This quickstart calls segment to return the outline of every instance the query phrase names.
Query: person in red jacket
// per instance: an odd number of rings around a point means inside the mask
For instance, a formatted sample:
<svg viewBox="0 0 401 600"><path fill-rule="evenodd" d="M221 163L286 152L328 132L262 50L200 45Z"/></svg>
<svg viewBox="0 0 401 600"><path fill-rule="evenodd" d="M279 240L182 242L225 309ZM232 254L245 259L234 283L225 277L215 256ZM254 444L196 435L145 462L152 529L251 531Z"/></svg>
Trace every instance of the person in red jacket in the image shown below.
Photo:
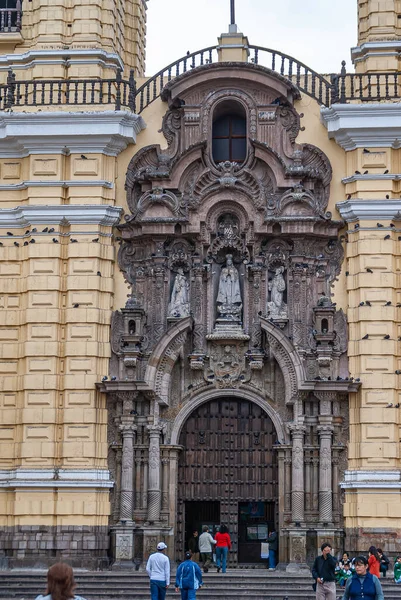
<svg viewBox="0 0 401 600"><path fill-rule="evenodd" d="M380 558L378 554L377 550L375 546L371 546L369 549L368 554L368 563L369 573L370 573L378 578L380 577Z"/></svg>
<svg viewBox="0 0 401 600"><path fill-rule="evenodd" d="M219 573L221 568L222 573L226 573L228 551L231 550L231 541L228 529L225 525L221 525L218 531L215 536L216 544L216 558L217 572Z"/></svg>

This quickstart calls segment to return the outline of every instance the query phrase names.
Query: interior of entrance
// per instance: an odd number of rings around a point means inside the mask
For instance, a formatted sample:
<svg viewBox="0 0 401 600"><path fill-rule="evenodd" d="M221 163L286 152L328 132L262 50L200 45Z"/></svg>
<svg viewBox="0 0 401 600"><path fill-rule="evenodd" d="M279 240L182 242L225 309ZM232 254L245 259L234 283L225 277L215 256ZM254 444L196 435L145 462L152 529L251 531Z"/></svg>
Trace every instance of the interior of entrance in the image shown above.
<svg viewBox="0 0 401 600"><path fill-rule="evenodd" d="M188 549L188 540L192 535L194 530L198 531L199 535L201 534L203 525L208 525L210 533L214 536L220 524L220 502L216 501L204 501L200 502L194 501L187 501L185 504L185 541L186 549Z"/></svg>
<svg viewBox="0 0 401 600"><path fill-rule="evenodd" d="M262 542L265 542L268 536L268 532L275 528L275 502L251 502L240 502L238 513L238 562L241 564L252 564L266 562L266 557L262 558L261 547Z"/></svg>

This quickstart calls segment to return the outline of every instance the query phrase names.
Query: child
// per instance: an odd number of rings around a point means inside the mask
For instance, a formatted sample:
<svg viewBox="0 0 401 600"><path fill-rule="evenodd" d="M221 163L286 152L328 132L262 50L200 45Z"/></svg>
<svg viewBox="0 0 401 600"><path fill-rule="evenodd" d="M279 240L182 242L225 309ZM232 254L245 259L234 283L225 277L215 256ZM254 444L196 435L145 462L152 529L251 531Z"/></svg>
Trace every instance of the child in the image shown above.
<svg viewBox="0 0 401 600"><path fill-rule="evenodd" d="M401 556L398 556L394 564L394 579L395 583L401 583Z"/></svg>
<svg viewBox="0 0 401 600"><path fill-rule="evenodd" d="M337 581L341 587L344 587L348 578L352 576L353 572L353 569L349 555L346 551L345 553L344 551L342 559L338 563L336 570L336 577Z"/></svg>

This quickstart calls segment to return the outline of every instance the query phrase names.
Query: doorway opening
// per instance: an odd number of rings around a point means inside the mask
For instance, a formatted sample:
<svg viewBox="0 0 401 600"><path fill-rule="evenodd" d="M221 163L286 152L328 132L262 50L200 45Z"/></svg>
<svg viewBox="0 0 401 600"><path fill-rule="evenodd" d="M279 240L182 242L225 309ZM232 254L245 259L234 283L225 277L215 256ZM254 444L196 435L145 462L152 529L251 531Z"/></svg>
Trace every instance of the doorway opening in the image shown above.
<svg viewBox="0 0 401 600"><path fill-rule="evenodd" d="M250 501L248 502L240 502L238 506L238 562L244 564L265 563L267 558L263 556L262 549L262 543L267 541L268 532L275 528L275 502L260 502Z"/></svg>
<svg viewBox="0 0 401 600"><path fill-rule="evenodd" d="M207 525L209 527L209 531L213 537L220 524L220 501L185 501L185 549L188 550L188 542L192 535L194 530L198 531L199 535L201 534L203 525Z"/></svg>

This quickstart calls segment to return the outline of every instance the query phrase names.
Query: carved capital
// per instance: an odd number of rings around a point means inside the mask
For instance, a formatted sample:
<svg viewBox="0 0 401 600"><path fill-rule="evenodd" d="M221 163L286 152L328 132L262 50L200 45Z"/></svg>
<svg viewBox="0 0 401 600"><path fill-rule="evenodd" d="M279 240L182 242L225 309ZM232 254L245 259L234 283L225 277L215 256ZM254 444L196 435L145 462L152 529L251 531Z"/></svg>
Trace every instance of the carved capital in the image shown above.
<svg viewBox="0 0 401 600"><path fill-rule="evenodd" d="M303 440L304 436L306 432L306 427L301 425L295 424L289 424L287 427L292 436L293 439L299 439Z"/></svg>
<svg viewBox="0 0 401 600"><path fill-rule="evenodd" d="M119 425L119 429L122 434L123 438L133 436L137 430L137 426L135 424L131 423L122 423Z"/></svg>
<svg viewBox="0 0 401 600"><path fill-rule="evenodd" d="M321 438L325 437L326 438L331 438L334 432L334 427L327 425L322 425L317 427L317 431Z"/></svg>

